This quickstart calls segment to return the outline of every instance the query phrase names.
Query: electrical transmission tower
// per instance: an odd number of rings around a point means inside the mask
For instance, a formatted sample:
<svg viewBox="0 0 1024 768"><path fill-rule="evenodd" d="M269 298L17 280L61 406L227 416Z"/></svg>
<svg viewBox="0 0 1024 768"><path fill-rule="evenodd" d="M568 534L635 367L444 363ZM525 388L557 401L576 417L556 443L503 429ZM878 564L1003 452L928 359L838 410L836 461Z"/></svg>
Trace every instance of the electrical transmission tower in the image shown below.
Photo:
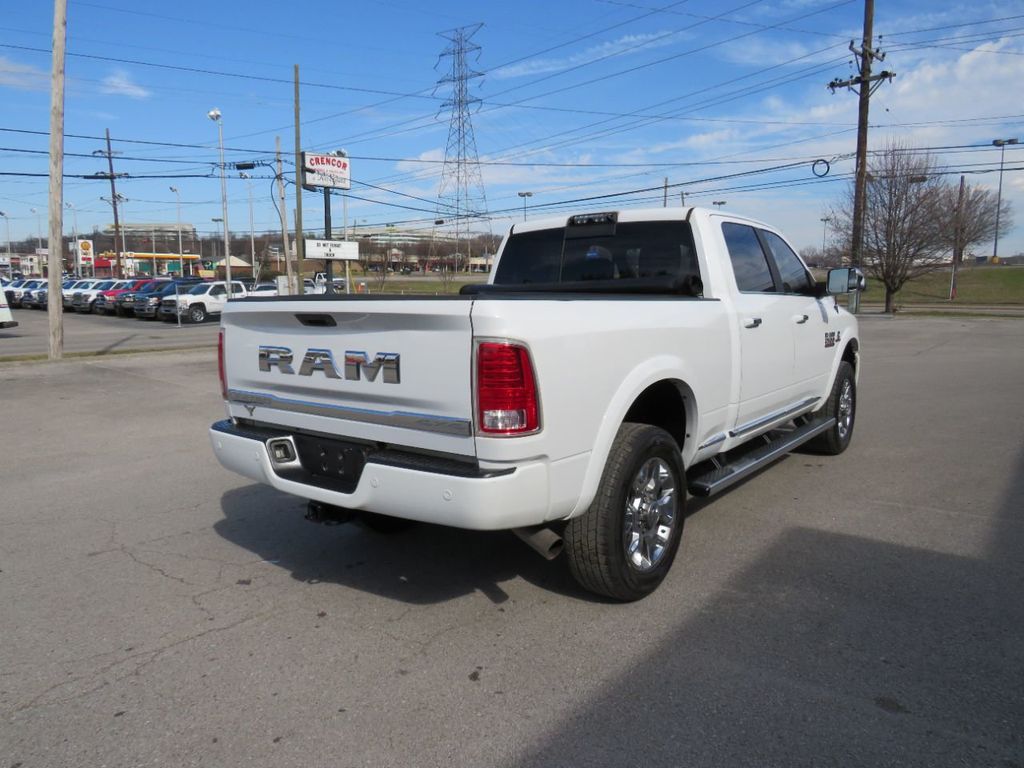
<svg viewBox="0 0 1024 768"><path fill-rule="evenodd" d="M450 58L450 70L437 83L437 89L450 87L451 95L442 105L441 110L450 110L449 130L438 196L437 218L453 225L456 251L455 267L458 271L470 256L471 227L472 223L486 218L487 204L471 116L480 99L470 94L470 82L483 74L471 69L468 58L475 53L478 59L481 47L471 39L484 25L479 23L439 33L449 43L438 59L438 67L443 59Z"/></svg>

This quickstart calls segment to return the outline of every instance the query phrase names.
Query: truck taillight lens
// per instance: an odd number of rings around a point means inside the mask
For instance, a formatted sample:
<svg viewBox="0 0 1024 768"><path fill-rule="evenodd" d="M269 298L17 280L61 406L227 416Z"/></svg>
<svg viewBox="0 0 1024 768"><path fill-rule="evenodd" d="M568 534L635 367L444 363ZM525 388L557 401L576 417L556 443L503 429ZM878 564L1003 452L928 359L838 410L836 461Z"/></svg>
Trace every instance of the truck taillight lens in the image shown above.
<svg viewBox="0 0 1024 768"><path fill-rule="evenodd" d="M218 371L221 389L222 399L228 400L225 371L224 352L224 328L219 330L218 343Z"/></svg>
<svg viewBox="0 0 1024 768"><path fill-rule="evenodd" d="M539 429L539 410L536 383L532 364L527 349L520 345L497 342L481 342L477 350L477 391L478 427L481 433L496 435L516 435L534 432Z"/></svg>

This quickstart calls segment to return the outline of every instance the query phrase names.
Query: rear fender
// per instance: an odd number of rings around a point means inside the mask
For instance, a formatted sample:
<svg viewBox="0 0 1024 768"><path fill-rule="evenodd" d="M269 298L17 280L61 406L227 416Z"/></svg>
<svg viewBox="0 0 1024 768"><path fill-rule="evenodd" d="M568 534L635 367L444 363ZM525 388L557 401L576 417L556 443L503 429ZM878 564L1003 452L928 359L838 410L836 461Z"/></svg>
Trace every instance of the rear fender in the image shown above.
<svg viewBox="0 0 1024 768"><path fill-rule="evenodd" d="M623 381L613 397L602 419L585 474L578 502L567 517L571 518L584 514L593 502L616 434L633 404L642 393L654 384L668 380L675 384L683 397L686 411L686 436L694 435L698 427L696 420L698 412L695 395L685 381L692 380L686 362L679 357L664 355L649 360L633 369ZM688 440L680 447L685 466L695 451L689 449L693 442Z"/></svg>

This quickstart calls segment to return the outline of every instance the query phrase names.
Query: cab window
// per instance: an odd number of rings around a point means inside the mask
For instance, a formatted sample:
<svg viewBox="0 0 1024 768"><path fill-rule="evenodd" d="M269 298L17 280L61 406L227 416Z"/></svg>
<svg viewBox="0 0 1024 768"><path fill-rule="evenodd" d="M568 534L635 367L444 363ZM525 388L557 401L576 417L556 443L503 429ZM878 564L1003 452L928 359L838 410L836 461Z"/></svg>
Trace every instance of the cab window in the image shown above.
<svg viewBox="0 0 1024 768"><path fill-rule="evenodd" d="M780 236L772 232L761 230L762 237L773 257L782 282L782 292L792 294L809 294L813 292L814 284L807 270L797 255Z"/></svg>
<svg viewBox="0 0 1024 768"><path fill-rule="evenodd" d="M765 254L755 231L751 226L728 222L723 222L722 229L737 285L738 291L750 293L775 292L775 284Z"/></svg>

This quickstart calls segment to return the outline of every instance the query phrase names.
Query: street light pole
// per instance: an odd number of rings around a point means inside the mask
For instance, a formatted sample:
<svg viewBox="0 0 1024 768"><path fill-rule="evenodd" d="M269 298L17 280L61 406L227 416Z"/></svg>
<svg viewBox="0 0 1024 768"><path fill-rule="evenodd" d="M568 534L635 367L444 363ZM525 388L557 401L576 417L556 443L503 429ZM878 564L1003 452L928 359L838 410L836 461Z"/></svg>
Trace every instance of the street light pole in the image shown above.
<svg viewBox="0 0 1024 768"><path fill-rule="evenodd" d="M181 220L181 210L180 193L177 187L171 186L168 188L176 195L177 211L177 233L178 239L179 261L180 272L183 277L185 274L185 266L182 241Z"/></svg>
<svg viewBox="0 0 1024 768"><path fill-rule="evenodd" d="M7 262L9 271L13 276L13 265L11 259L11 244L9 218L5 212L0 211L0 215L5 219L6 227L6 248Z"/></svg>
<svg viewBox="0 0 1024 768"><path fill-rule="evenodd" d="M526 191L528 192L517 192L518 196L523 199L523 217L524 223L527 219L527 199L533 196L532 192Z"/></svg>
<svg viewBox="0 0 1024 768"><path fill-rule="evenodd" d="M831 221L831 217L826 216L819 219L823 224L822 249L822 257L824 260L824 255L826 246L827 224Z"/></svg>
<svg viewBox="0 0 1024 768"><path fill-rule="evenodd" d="M36 214L37 222L37 246L39 250L42 250L41 229L41 218L37 209L33 207L29 210L34 214Z"/></svg>
<svg viewBox="0 0 1024 768"><path fill-rule="evenodd" d="M1019 143L1018 138L1011 138L1009 139L997 139L992 142L993 146L999 147L1001 151L1000 169L998 186L996 220L995 233L993 251L993 261L994 263L998 255L998 247L1001 200L1005 152L1005 145L1015 145Z"/></svg>
<svg viewBox="0 0 1024 768"><path fill-rule="evenodd" d="M208 113L208 117L216 123L218 128L222 206L222 213L224 236L226 291L230 300L232 293L232 287L229 234L226 171L224 152L222 115L219 109L215 108Z"/></svg>
<svg viewBox="0 0 1024 768"><path fill-rule="evenodd" d="M716 207L720 208L728 202L724 200L720 200L718 201L713 201L712 204Z"/></svg>
<svg viewBox="0 0 1024 768"><path fill-rule="evenodd" d="M75 254L75 273L76 277L81 277L81 260L78 243L77 226L77 211L74 205L67 201L64 206L72 211L73 217L73 239Z"/></svg>

